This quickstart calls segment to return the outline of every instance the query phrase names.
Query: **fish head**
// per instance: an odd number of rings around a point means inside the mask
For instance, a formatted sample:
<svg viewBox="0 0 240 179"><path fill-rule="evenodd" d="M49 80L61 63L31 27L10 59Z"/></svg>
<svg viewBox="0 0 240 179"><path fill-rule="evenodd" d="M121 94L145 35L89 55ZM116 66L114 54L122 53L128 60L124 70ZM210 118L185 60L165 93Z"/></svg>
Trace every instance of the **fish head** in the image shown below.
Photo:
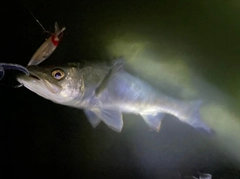
<svg viewBox="0 0 240 179"><path fill-rule="evenodd" d="M59 103L64 103L70 101L78 96L82 87L82 79L78 78L78 74L77 67L72 65L73 66L58 66L50 67L30 66L26 68L29 70L30 75L18 75L17 80L27 88L37 94L45 98L53 101Z"/></svg>

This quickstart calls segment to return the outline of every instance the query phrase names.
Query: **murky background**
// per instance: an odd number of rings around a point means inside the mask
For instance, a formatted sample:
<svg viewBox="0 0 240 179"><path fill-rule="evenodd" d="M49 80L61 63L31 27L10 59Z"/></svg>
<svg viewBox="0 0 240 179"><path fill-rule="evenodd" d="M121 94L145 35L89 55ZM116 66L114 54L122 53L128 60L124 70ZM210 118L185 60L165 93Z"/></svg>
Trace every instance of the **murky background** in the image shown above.
<svg viewBox="0 0 240 179"><path fill-rule="evenodd" d="M128 114L124 115L124 125L122 133L116 133L101 123L96 129L92 128L82 110L75 109L55 104L38 96L25 88L15 89L4 87L0 87L1 107L0 119L1 125L0 178L51 178L155 178L178 179L193 175L197 176L198 172L212 173L214 179L234 179L240 178L240 117L239 109L240 105L239 75L240 67L240 1L188 1L184 0L138 1L104 1L86 0L72 2L68 1L31 1L25 0L24 2L48 31L53 31L55 21L67 28L59 47L42 65L74 61L109 61L114 58L122 56L126 59L128 67L138 76L144 79L160 90L171 96L183 99L201 99L206 102L201 109L202 117L217 134L211 137L199 133L189 126L180 122L168 114L163 121L160 133L150 131L140 116ZM19 1L3 2L1 6L1 38L2 42L1 55L1 62L15 63L26 65L33 54L47 36Z"/></svg>

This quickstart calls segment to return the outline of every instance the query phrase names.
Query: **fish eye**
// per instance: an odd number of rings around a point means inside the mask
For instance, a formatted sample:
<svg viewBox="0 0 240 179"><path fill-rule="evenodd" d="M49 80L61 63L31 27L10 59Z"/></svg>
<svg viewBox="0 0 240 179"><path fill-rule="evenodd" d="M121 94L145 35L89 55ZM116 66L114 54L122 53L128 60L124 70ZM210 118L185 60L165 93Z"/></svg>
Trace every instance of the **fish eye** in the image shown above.
<svg viewBox="0 0 240 179"><path fill-rule="evenodd" d="M65 76L65 75L64 71L57 69L58 70L54 70L52 73L52 77L57 80L60 80L64 78Z"/></svg>

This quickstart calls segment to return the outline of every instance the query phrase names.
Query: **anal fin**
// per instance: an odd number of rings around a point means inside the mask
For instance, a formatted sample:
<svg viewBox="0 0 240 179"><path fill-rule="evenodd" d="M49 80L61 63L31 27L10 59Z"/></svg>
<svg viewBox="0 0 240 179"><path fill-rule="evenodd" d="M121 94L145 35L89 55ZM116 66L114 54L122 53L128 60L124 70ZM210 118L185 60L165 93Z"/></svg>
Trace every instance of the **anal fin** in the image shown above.
<svg viewBox="0 0 240 179"><path fill-rule="evenodd" d="M140 113L140 114L144 119L144 120L148 125L149 127L157 132L161 131L160 130L162 119L164 118L165 114L166 113L157 113L153 114L147 113Z"/></svg>

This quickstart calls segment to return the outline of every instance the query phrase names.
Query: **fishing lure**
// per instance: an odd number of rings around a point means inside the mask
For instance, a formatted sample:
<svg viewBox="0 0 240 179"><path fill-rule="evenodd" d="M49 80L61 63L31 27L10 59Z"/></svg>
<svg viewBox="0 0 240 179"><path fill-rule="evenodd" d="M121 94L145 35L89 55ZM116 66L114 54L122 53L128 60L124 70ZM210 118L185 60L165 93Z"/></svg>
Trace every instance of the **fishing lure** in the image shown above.
<svg viewBox="0 0 240 179"><path fill-rule="evenodd" d="M63 33L63 32L66 28L64 27L60 29L56 21L55 24L55 32L53 33L49 33L51 32L46 31L44 27L40 22L29 9L24 3L22 3L23 5L28 11L34 19L39 25L43 30L45 32L47 32L52 35L39 47L30 60L28 64L28 66L33 65L37 65L43 61L47 58L54 52L58 45L62 37Z"/></svg>
<svg viewBox="0 0 240 179"><path fill-rule="evenodd" d="M64 27L60 29L56 21L55 23L55 32L51 34L51 35L37 50L32 57L28 64L28 66L33 65L37 65L43 61L47 58L54 52L58 45L62 37L63 33L63 32L66 28Z"/></svg>

